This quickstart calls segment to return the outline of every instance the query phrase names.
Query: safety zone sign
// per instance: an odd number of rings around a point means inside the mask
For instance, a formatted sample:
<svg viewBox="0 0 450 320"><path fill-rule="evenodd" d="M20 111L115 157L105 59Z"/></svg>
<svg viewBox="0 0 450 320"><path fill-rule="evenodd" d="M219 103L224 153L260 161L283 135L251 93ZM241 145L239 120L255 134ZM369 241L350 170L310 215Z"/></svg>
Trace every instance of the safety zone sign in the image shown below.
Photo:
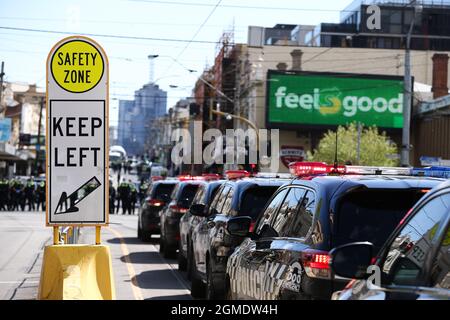
<svg viewBox="0 0 450 320"><path fill-rule="evenodd" d="M57 43L50 52L47 61L47 128L46 132L47 190L47 225L106 225L108 221L108 192L109 188L107 151L108 147L108 64L106 54L94 40L80 36L66 38Z"/></svg>

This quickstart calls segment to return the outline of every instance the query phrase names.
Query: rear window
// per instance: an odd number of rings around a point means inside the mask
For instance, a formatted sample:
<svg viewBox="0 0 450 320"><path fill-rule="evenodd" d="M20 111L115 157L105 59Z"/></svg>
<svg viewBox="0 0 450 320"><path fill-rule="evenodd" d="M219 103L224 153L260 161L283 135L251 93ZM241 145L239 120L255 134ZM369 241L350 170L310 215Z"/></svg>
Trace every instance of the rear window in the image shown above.
<svg viewBox="0 0 450 320"><path fill-rule="evenodd" d="M334 240L335 246L358 241L368 241L374 244L378 251L407 212L425 193L420 190L412 189L414 190L372 190L356 191L346 195L339 203L337 213L337 231Z"/></svg>
<svg viewBox="0 0 450 320"><path fill-rule="evenodd" d="M188 184L184 186L178 196L178 199L176 200L183 200L187 199L190 206L196 193L199 187L199 185Z"/></svg>
<svg viewBox="0 0 450 320"><path fill-rule="evenodd" d="M274 187L254 187L247 190L242 197L241 203L238 214L240 216L250 216L254 220L256 220L268 201L278 188L278 186Z"/></svg>
<svg viewBox="0 0 450 320"><path fill-rule="evenodd" d="M161 196L165 194L169 196L170 196L175 186L175 184L163 184L161 183L154 187L152 195L152 198L157 199L161 199Z"/></svg>

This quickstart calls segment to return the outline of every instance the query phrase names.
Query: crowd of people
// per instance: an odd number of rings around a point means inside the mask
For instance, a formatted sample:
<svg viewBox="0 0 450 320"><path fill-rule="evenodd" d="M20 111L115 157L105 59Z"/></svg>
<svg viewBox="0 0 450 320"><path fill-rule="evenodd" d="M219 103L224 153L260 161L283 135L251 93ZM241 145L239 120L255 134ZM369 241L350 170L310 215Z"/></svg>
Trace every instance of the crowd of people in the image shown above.
<svg viewBox="0 0 450 320"><path fill-rule="evenodd" d="M26 211L24 210L33 211L45 211L45 202L46 198L45 181L35 181L32 177L26 181L18 179L0 179L0 210L5 211Z"/></svg>
<svg viewBox="0 0 450 320"><path fill-rule="evenodd" d="M111 180L109 184L109 210L110 214L118 213L122 207L122 214L134 214L135 209L137 204L139 204L145 197L146 191L147 193L148 186L144 181L138 187L130 180L126 181L125 179L122 179L122 182L118 186L116 191Z"/></svg>

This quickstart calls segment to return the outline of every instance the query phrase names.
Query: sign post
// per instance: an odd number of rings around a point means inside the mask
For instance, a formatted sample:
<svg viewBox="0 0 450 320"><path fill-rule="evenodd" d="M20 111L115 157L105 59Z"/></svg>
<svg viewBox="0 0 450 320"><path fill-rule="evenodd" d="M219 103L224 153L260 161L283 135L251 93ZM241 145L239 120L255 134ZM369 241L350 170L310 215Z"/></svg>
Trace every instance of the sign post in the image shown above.
<svg viewBox="0 0 450 320"><path fill-rule="evenodd" d="M84 37L77 36L66 38L57 43L50 52L47 61L47 128L46 132L47 172L47 226L100 226L108 224L108 192L109 188L108 171L108 61L104 51L94 40Z"/></svg>
<svg viewBox="0 0 450 320"><path fill-rule="evenodd" d="M108 213L109 169L107 153L108 147L108 88L109 84L108 61L104 51L94 40L81 36L73 36L60 41L50 50L47 60L46 165L46 225L53 227L53 245L45 247L39 288L38 299L115 299L115 294L110 251L108 246L100 245L100 228L108 224ZM78 227L95 226L95 245L79 244L68 244L60 245L60 233L58 229L63 226ZM87 272L94 268L96 272Z"/></svg>

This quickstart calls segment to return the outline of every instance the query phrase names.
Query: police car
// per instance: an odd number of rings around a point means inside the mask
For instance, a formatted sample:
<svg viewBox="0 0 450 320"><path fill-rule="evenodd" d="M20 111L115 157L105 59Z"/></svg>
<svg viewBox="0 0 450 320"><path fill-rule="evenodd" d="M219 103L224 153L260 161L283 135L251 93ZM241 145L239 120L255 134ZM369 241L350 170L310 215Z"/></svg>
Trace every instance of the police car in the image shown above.
<svg viewBox="0 0 450 320"><path fill-rule="evenodd" d="M159 250L165 258L176 258L176 252L179 246L180 235L179 224L181 218L188 210L199 187L205 179L202 177L186 175L178 176L178 180L172 193L168 204L161 212L160 217L161 229L160 246Z"/></svg>
<svg viewBox="0 0 450 320"><path fill-rule="evenodd" d="M179 270L183 271L187 270L188 279L190 279L192 274L192 232L196 225L206 218L192 215L191 211L189 209L188 212L181 217L179 225L180 233L180 239L178 255L178 266ZM206 180L204 183L200 184L196 194L195 195L191 207L198 205L204 206L204 210L207 211L212 200L220 186L224 183L224 180L217 180L221 177L216 174L204 174L203 176Z"/></svg>
<svg viewBox="0 0 450 320"><path fill-rule="evenodd" d="M143 241L150 241L152 234L160 234L160 212L170 200L170 196L176 184L176 180L160 180L158 181L153 181L150 186L147 192L147 195L141 204L138 215L137 237Z"/></svg>
<svg viewBox="0 0 450 320"><path fill-rule="evenodd" d="M431 300L450 300L450 180L435 188L424 196L404 218L386 242L372 265L372 257L375 252L372 244L368 242L349 244L336 248L331 253L331 268L337 276L354 279L342 291L338 291L333 294L333 299L346 300ZM377 270L379 283L375 283L377 276L370 280L371 273L366 272L370 266L372 270ZM440 170L419 169L428 175L437 176ZM446 171L450 174L450 168ZM355 257L355 252L359 253Z"/></svg>
<svg viewBox="0 0 450 320"><path fill-rule="evenodd" d="M250 178L250 173L244 170L230 170L225 173L228 180L221 186L213 200L208 211L204 211L204 206L200 205L192 206L190 211L194 216L205 217L193 230L192 239L193 257L191 295L196 298L205 296L209 299L216 299L223 298L225 293L225 274L227 259L234 249L242 240L242 236L231 236L226 231L228 221L245 216L249 217L249 225L257 219L265 205L272 195L280 186L290 181L285 179L263 178Z"/></svg>
<svg viewBox="0 0 450 320"><path fill-rule="evenodd" d="M329 263L330 257L329 252L334 248L351 242L370 241L375 249L379 249L410 208L430 189L440 183L443 179L428 177L412 177L409 168L382 168L328 165L324 163L311 163L299 162L290 164L291 172L298 177L289 184L282 187L275 193L265 208L252 233L248 228L252 218L244 217L229 219L226 232L235 236L248 236L228 259L226 274L227 298L233 299L330 299L333 292L343 288L349 280L332 278Z"/></svg>

